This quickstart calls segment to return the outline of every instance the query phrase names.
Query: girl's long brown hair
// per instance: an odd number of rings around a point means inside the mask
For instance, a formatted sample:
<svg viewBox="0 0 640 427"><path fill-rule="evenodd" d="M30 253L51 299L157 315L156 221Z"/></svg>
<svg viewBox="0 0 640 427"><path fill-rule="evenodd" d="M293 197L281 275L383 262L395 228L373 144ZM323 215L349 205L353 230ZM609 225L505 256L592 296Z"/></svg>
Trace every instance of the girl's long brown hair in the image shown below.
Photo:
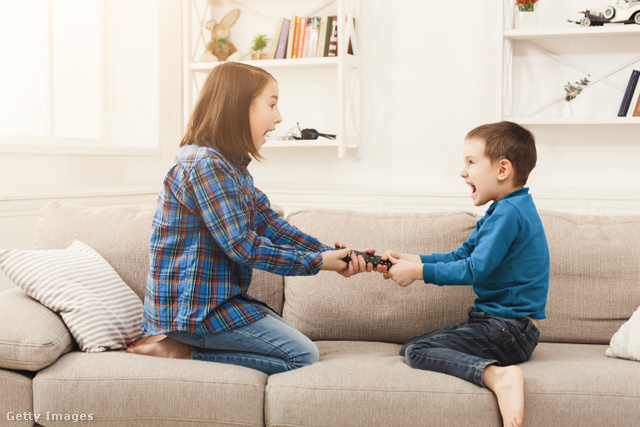
<svg viewBox="0 0 640 427"><path fill-rule="evenodd" d="M189 144L195 144L203 146L209 143L219 151L223 156L230 158L235 155L246 156L250 155L257 160L263 159L252 142L249 114L250 106L255 97L262 91L270 79L275 80L268 72L260 68L236 62L227 62L214 68L207 77L189 120L185 134L179 147Z"/></svg>

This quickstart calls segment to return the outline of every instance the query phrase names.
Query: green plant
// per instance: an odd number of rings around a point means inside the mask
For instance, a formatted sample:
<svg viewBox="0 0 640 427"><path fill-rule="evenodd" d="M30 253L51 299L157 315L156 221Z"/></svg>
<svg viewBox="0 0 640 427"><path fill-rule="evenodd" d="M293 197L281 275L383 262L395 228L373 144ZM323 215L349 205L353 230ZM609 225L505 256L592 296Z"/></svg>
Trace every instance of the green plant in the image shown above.
<svg viewBox="0 0 640 427"><path fill-rule="evenodd" d="M261 52L267 45L269 41L269 40L265 34L259 34L254 37L252 49L257 52Z"/></svg>
<svg viewBox="0 0 640 427"><path fill-rule="evenodd" d="M587 77L591 76L589 75L579 81L572 83L568 82L564 87L565 93L566 91L565 101L569 102L574 99L582 92L583 88L582 86L586 87L590 82Z"/></svg>

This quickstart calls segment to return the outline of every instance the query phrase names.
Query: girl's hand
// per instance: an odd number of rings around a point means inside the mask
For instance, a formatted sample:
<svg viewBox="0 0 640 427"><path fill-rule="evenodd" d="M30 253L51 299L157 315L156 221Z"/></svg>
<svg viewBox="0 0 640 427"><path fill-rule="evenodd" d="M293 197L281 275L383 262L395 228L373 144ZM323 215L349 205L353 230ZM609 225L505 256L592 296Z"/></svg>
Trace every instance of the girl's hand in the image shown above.
<svg viewBox="0 0 640 427"><path fill-rule="evenodd" d="M389 253L388 260L392 262L393 266L384 273L385 278L390 278L396 282L399 286L404 287L410 285L413 281L422 279L422 263L417 263L404 260L399 260Z"/></svg>
<svg viewBox="0 0 640 427"><path fill-rule="evenodd" d="M350 277L354 275L365 271L369 272L373 270L373 266L371 263L366 264L362 256L351 255L351 262L345 263L342 259L350 254L351 250L336 242L336 247L343 248L338 250L324 252L322 253L323 259L323 270L328 270L337 272L345 277ZM376 252L372 248L365 251L374 254Z"/></svg>

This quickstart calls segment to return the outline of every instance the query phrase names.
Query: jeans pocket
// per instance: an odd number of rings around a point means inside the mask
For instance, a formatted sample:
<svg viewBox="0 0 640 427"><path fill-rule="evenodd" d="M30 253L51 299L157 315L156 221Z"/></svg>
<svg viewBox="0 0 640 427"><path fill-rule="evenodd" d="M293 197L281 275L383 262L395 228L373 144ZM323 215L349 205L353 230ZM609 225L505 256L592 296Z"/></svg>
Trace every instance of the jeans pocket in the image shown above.
<svg viewBox="0 0 640 427"><path fill-rule="evenodd" d="M512 327L512 332L514 337L517 341L520 348L523 356L525 360L528 360L531 355L536 347L539 341L539 331L532 322L527 320L526 325L523 329L519 329L515 327Z"/></svg>
<svg viewBox="0 0 640 427"><path fill-rule="evenodd" d="M489 340L491 347L488 347L483 350L483 358L488 359L495 359L503 366L521 363L526 360L523 353L519 347L519 343L514 336L510 327Z"/></svg>

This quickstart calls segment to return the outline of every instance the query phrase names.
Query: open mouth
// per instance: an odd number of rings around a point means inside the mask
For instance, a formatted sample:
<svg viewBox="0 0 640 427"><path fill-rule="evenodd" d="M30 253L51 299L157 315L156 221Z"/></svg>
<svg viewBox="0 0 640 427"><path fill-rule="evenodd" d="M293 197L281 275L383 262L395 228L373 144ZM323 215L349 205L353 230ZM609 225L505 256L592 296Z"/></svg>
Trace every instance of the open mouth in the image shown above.
<svg viewBox="0 0 640 427"><path fill-rule="evenodd" d="M470 183L466 183L471 187L472 191L472 196L476 194L477 189L476 186Z"/></svg>

